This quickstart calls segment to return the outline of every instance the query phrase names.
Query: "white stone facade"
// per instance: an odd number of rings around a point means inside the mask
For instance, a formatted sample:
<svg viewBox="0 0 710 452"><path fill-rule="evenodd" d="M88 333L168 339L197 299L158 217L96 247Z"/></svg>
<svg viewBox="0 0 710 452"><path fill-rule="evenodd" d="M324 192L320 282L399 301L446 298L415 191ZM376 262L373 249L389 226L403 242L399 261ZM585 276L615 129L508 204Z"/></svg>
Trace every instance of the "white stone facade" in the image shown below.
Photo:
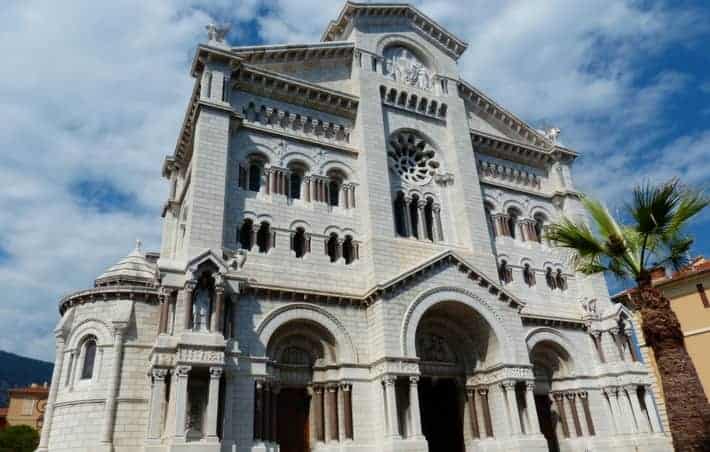
<svg viewBox="0 0 710 452"><path fill-rule="evenodd" d="M646 365L638 359L627 312L611 304L603 278L576 275L564 253L544 242L544 226L561 215L582 215L570 170L577 153L556 143L557 131L536 131L460 78L456 62L467 45L409 5L347 3L316 45L228 47L223 31L209 26L210 42L198 47L192 68L195 86L174 154L167 158L162 171L172 188L163 212L163 241L159 255L144 254L139 248L97 279L95 287L61 299L55 368L39 451L364 451L671 450L669 437L660 426Z"/></svg>

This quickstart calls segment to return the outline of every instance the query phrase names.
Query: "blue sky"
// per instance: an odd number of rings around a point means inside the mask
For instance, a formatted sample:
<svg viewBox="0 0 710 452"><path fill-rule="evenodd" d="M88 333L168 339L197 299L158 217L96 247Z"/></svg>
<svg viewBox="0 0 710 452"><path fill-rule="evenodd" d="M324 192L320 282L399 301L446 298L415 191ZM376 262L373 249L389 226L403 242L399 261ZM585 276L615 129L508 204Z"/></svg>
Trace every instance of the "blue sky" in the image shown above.
<svg viewBox="0 0 710 452"><path fill-rule="evenodd" d="M155 0L74 1L70 4L45 0L9 0L0 7L0 50L4 60L0 68L0 210L0 349L45 359L53 359L53 328L58 318L56 303L62 294L89 286L101 271L131 250L135 238L141 238L149 249L159 249L160 210L168 188L160 176L161 159L173 149L192 84L188 71L195 45L206 38L204 27L209 22L231 23L231 45L317 41L328 21L337 15L342 2L317 0ZM622 204L630 187L646 178L656 182L676 176L693 185L707 187L710 180L710 54L704 47L710 37L710 7L698 2L616 0L470 1L425 0L412 3L470 44L459 64L465 78L534 126L555 125L562 129L561 141L583 154L574 168L578 187L606 201L614 209ZM709 210L690 227L698 239L693 253L710 256Z"/></svg>

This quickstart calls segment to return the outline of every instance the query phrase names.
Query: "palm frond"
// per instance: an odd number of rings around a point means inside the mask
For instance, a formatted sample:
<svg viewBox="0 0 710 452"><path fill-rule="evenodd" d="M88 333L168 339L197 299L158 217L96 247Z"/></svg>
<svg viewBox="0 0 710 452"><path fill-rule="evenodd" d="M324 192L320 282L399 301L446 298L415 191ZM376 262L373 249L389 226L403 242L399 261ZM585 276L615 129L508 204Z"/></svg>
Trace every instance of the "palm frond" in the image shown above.
<svg viewBox="0 0 710 452"><path fill-rule="evenodd" d="M636 222L636 228L640 234L647 235L664 233L672 221L673 213L681 200L679 184L677 178L660 185L652 185L647 182L636 187L633 192L633 201L628 207L629 211Z"/></svg>
<svg viewBox="0 0 710 452"><path fill-rule="evenodd" d="M583 257L591 257L596 256L605 252L603 243L595 237L592 231L584 224L578 224L568 218L564 217L559 223L550 225L545 235L548 240L561 247L568 248L573 250Z"/></svg>
<svg viewBox="0 0 710 452"><path fill-rule="evenodd" d="M692 238L686 236L674 235L663 240L663 248L662 259L654 264L654 266L665 266L670 265L676 271L678 271L689 264L690 259L689 252L694 241Z"/></svg>
<svg viewBox="0 0 710 452"><path fill-rule="evenodd" d="M706 207L710 204L710 199L703 192L681 187L680 200L673 214L665 233L671 235L675 235L680 233L689 220L698 214Z"/></svg>

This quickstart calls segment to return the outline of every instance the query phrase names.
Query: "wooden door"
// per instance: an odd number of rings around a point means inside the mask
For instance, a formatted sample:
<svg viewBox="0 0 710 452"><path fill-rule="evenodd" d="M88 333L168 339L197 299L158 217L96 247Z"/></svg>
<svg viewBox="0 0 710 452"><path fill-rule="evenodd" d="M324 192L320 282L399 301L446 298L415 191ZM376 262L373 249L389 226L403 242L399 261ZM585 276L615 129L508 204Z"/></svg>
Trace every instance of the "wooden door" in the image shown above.
<svg viewBox="0 0 710 452"><path fill-rule="evenodd" d="M310 399L305 388L283 388L280 392L278 397L278 411L277 415L278 421L278 441L281 452L308 452L309 448L309 411Z"/></svg>

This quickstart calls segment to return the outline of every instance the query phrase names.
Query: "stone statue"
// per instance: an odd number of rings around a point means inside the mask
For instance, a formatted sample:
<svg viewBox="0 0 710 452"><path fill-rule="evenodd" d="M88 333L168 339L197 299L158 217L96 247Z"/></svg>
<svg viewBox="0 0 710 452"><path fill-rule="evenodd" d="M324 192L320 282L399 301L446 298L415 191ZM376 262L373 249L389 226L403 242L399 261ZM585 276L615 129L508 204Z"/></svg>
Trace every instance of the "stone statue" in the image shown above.
<svg viewBox="0 0 710 452"><path fill-rule="evenodd" d="M209 330L209 320L211 305L212 304L211 295L208 283L208 275L203 275L195 291L193 306L193 330L197 331L204 332Z"/></svg>
<svg viewBox="0 0 710 452"><path fill-rule="evenodd" d="M552 127L545 130L544 134L552 143L556 143L561 132L562 131L558 128L556 127Z"/></svg>
<svg viewBox="0 0 710 452"><path fill-rule="evenodd" d="M211 43L215 43L224 44L225 38L230 28L228 25L223 25L209 24L205 26L208 36L208 41Z"/></svg>

